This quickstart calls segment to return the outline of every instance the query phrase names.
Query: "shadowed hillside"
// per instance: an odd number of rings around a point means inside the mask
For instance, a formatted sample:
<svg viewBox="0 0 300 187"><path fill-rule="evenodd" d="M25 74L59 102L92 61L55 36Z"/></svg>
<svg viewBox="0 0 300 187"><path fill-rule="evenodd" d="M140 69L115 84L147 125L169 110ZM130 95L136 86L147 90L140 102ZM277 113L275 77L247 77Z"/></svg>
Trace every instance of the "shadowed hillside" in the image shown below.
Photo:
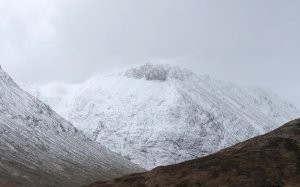
<svg viewBox="0 0 300 187"><path fill-rule="evenodd" d="M121 178L106 182L97 182L87 187L110 187L115 186L124 187L128 186L132 187L135 186L139 187L146 186L156 187L169 186L183 187L187 186L204 187L226 186L231 187L256 187L260 186L269 187L300 187L300 119L290 122L279 128L267 134L254 138L218 152L212 155L202 158L189 161L174 165L163 167L159 167L149 172L125 176Z"/></svg>

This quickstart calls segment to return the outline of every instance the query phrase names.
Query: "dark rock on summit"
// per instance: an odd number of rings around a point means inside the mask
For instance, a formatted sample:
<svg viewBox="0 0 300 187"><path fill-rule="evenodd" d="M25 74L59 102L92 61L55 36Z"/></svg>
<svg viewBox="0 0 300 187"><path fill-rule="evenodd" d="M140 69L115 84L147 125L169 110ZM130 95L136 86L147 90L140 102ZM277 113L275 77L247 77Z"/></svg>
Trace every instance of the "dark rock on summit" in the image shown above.
<svg viewBox="0 0 300 187"><path fill-rule="evenodd" d="M167 78L167 71L164 66L165 65L159 64L153 64L149 63L145 65L137 68L134 68L126 72L125 75L128 77L130 77L138 79L146 78L146 80L156 80L165 81Z"/></svg>

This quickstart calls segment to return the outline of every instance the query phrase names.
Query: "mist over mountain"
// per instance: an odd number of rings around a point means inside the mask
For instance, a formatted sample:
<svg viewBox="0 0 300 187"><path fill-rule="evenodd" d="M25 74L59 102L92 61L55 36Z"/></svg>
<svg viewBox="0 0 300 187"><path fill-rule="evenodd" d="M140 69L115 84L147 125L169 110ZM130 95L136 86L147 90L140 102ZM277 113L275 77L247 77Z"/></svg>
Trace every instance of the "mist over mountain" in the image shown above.
<svg viewBox="0 0 300 187"><path fill-rule="evenodd" d="M198 75L189 70L175 66L164 64L149 63L103 76L97 76L85 82L75 85L60 83L54 83L39 87L23 85L24 89L51 106L58 113L71 122L81 131L91 138L145 168L149 169L162 165L173 164L207 155L239 142L270 131L291 120L300 116L300 111L290 103L281 99L274 94L259 88L243 88L230 83L221 81L209 76Z"/></svg>
<svg viewBox="0 0 300 187"><path fill-rule="evenodd" d="M260 0L241 1L237 0L147 0L0 0L0 187L77 187L91 184L89 187L237 187L300 187L300 146L299 142L300 108L300 54L300 0L285 1L281 0L264 1Z"/></svg>

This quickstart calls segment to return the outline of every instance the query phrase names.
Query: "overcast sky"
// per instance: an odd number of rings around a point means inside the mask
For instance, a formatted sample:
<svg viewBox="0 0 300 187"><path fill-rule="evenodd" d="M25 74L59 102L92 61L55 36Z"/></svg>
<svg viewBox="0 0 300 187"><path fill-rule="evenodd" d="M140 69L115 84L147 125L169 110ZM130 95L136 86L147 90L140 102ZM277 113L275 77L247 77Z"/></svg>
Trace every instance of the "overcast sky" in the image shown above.
<svg viewBox="0 0 300 187"><path fill-rule="evenodd" d="M183 66L189 68L198 73L212 75L220 79L231 81L239 84L258 86L272 90L280 96L291 101L300 108L300 0L295 0L0 0L0 64L15 80L28 83L38 83L42 84L54 81L59 81L72 83L81 82L98 73L106 73L152 60Z"/></svg>

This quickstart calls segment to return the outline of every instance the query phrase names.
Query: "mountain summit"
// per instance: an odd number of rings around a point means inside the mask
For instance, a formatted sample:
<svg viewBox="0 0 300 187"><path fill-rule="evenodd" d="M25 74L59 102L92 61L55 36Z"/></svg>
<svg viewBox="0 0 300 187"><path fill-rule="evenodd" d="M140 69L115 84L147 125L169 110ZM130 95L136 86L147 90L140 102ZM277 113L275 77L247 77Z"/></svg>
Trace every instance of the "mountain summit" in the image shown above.
<svg viewBox="0 0 300 187"><path fill-rule="evenodd" d="M2 70L0 70L0 186L11 187L52 187L56 186L63 187L77 186L85 184L98 178L109 179L126 174L143 170L97 143L87 138L71 124L58 115L48 106L24 91Z"/></svg>
<svg viewBox="0 0 300 187"><path fill-rule="evenodd" d="M26 89L33 94L54 108L57 112L70 121L79 129L92 138L100 142L112 150L119 153L133 162L149 169L162 165L172 164L204 156L239 142L272 130L282 124L299 116L300 112L292 105L273 94L257 88L242 88L233 84L217 80L209 76L202 76L182 68L165 64L145 64L127 70L103 76L97 76L83 83L75 85L68 85L60 83L55 83L38 88Z"/></svg>
<svg viewBox="0 0 300 187"><path fill-rule="evenodd" d="M183 69L176 66L172 66L168 64L146 63L148 64L143 65L130 69L125 72L125 76L129 77L130 78L141 79L145 79L149 81L154 80L167 81L165 80L175 79L183 81L190 76L194 74L187 69Z"/></svg>

